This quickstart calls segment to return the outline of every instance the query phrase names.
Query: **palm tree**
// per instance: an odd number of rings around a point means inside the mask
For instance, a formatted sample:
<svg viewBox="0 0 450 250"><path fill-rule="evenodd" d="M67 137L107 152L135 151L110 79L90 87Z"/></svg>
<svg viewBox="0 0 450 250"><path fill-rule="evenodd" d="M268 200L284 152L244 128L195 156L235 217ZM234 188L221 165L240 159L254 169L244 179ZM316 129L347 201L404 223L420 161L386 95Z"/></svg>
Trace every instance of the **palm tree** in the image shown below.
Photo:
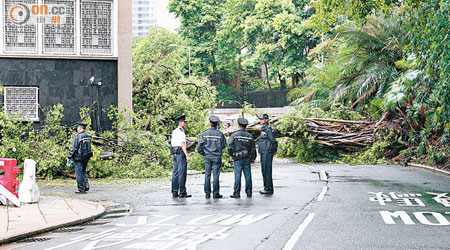
<svg viewBox="0 0 450 250"><path fill-rule="evenodd" d="M382 98L389 89L391 83L395 81L404 69L396 66L396 62L403 58L403 50L407 42L407 35L400 25L400 19L397 15L389 18L381 16L369 16L365 25L361 28L349 22L337 28L335 33L331 39L324 41L329 44L333 44L334 48L330 50L330 45L323 47L318 46L319 50L324 50L331 54L324 62L318 59L307 73L310 84L302 89L297 89L291 93L291 97L298 97L296 101L314 101L315 97L322 100L326 99L328 103L342 102L350 104L353 109L360 103L375 98ZM316 93L322 93L321 97ZM329 91L324 91L327 87Z"/></svg>
<svg viewBox="0 0 450 250"><path fill-rule="evenodd" d="M397 17L386 19L380 16L369 16L366 24L363 28L359 29L353 25L349 24L341 26L337 31L336 36L340 36L344 41L345 46L341 50L341 54L340 63L343 64L344 68L336 82L337 84L334 90L330 96L333 100L346 99L352 102L352 108L362 101L371 98L381 98L387 91L391 83L396 80L402 70L396 66L396 62L403 58L403 49L407 43L407 35L399 23L400 19Z"/></svg>

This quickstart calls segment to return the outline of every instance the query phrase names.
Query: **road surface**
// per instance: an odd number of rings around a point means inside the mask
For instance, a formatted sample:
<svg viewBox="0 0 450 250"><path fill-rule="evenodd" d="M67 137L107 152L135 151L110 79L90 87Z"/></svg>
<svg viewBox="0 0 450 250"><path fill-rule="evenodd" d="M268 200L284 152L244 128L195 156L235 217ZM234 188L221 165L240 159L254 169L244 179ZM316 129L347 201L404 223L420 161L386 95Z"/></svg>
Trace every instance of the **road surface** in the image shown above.
<svg viewBox="0 0 450 250"><path fill-rule="evenodd" d="M21 249L218 249L246 250L251 249L390 249L450 249L450 182L448 177L440 176L418 170L396 166L354 166L321 164L307 165L276 158L273 171L275 190L273 195L265 196L258 193L262 186L262 180L259 164L255 164L252 171L254 195L248 199L242 191L240 199L232 199L233 173L221 173L221 191L224 199L205 199L203 191L203 175L188 176L188 192L194 197L186 199L173 199L170 194L170 180L154 182L93 186L91 192L83 197L93 200L111 200L115 202L130 204L134 209L129 216L116 219L104 225L80 227L72 232L27 245L16 245ZM46 187L41 192L48 193L72 194L75 187Z"/></svg>

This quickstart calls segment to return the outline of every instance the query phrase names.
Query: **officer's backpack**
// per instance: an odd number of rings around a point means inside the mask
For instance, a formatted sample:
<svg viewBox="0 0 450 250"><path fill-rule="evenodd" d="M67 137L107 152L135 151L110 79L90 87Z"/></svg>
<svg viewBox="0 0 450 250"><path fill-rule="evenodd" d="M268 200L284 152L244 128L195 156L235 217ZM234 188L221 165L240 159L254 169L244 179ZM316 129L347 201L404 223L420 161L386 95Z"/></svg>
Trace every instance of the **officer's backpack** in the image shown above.
<svg viewBox="0 0 450 250"><path fill-rule="evenodd" d="M79 153L78 156L81 160L85 160L91 158L93 155L91 147L91 137L90 135L87 137L83 137L85 138L80 139L78 153Z"/></svg>

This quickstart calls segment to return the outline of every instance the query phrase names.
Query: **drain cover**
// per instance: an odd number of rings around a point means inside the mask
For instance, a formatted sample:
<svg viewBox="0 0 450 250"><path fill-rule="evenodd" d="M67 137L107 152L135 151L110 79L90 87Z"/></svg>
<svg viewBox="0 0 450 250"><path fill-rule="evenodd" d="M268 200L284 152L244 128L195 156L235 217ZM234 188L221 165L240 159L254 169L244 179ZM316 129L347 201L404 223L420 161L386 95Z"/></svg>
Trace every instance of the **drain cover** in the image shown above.
<svg viewBox="0 0 450 250"><path fill-rule="evenodd" d="M95 223L84 224L81 226L96 226L108 224L110 222L93 222Z"/></svg>
<svg viewBox="0 0 450 250"><path fill-rule="evenodd" d="M53 238L26 238L28 239L23 239L15 242L18 243L26 243L41 242L47 241Z"/></svg>
<svg viewBox="0 0 450 250"><path fill-rule="evenodd" d="M61 229L57 229L51 232L52 233L61 233L76 232L83 230L85 228L59 228Z"/></svg>
<svg viewBox="0 0 450 250"><path fill-rule="evenodd" d="M124 215L110 215L112 216L107 215L107 216L102 217L102 219L114 219L124 217Z"/></svg>

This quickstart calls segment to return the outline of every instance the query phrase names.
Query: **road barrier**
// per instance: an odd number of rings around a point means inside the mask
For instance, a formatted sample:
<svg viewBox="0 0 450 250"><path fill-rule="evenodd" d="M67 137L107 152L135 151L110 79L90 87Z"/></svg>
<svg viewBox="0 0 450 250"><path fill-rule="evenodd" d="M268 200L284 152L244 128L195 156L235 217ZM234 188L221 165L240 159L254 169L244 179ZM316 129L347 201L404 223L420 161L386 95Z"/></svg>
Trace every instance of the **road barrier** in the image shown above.
<svg viewBox="0 0 450 250"><path fill-rule="evenodd" d="M16 187L20 186L19 185L19 180L17 180L17 176L20 172L20 168L17 167L17 160L15 159L6 159L0 158L0 170L4 170L4 174L0 176L0 184L17 197L18 197L18 193L16 191Z"/></svg>
<svg viewBox="0 0 450 250"><path fill-rule="evenodd" d="M35 203L39 201L40 195L39 189L36 183L36 163L35 161L30 159L26 159L24 162L24 171L23 180L19 188L19 198L20 202L25 203Z"/></svg>

